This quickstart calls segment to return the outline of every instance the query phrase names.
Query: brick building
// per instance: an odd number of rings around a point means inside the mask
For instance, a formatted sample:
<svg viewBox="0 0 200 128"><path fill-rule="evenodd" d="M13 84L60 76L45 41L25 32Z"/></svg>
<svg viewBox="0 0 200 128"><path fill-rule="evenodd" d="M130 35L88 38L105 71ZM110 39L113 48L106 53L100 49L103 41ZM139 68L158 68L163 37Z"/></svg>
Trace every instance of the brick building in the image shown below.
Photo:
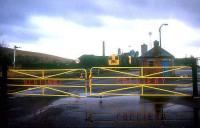
<svg viewBox="0 0 200 128"><path fill-rule="evenodd" d="M159 42L158 41L154 41L154 47L145 53L141 56L142 66L145 67L164 67L162 68L148 69L144 69L144 75L152 74L153 73L160 72L168 70L167 66L173 66L174 64L174 56L168 52L164 49L159 46ZM155 75L153 76L169 76L173 75L174 72L166 72L161 74Z"/></svg>

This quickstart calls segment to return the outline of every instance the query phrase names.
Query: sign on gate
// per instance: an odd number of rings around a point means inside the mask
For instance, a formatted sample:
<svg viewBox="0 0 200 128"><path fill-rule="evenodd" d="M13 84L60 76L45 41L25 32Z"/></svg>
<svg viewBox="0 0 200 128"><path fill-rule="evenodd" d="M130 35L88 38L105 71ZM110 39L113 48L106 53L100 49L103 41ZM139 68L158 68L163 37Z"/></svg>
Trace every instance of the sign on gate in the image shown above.
<svg viewBox="0 0 200 128"><path fill-rule="evenodd" d="M90 93L91 96L105 96L116 95L149 96L191 96L192 91L192 72L191 67L183 66L170 66L166 67L93 67L90 71L89 81Z"/></svg>
<svg viewBox="0 0 200 128"><path fill-rule="evenodd" d="M12 69L8 71L8 84L9 90L8 94L19 95L40 96L66 96L79 97L83 97L87 96L87 82L86 84L87 77L87 73L85 69L60 69L30 70L25 70L19 69L21 70L14 69Z"/></svg>

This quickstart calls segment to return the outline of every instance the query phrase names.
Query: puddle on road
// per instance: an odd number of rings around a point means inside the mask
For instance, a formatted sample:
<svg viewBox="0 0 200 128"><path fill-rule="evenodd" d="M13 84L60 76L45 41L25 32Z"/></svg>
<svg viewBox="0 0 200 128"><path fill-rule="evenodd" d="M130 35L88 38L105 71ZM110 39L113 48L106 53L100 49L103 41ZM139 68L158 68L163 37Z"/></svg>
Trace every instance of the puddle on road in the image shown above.
<svg viewBox="0 0 200 128"><path fill-rule="evenodd" d="M108 126L112 127L119 126L127 127L132 126L145 126L150 123L156 122L152 127L160 125L161 122L165 126L181 126L179 127L186 126L192 126L196 120L199 120L199 110L194 110L191 105L177 104L171 101L171 99L163 100L151 100L147 98L143 98L135 96L119 96L117 97L110 97L96 98L92 97L84 98L60 98L53 101L44 107L42 107L38 110L32 114L24 117L20 119L22 123L31 123L34 127L38 124L45 125L44 122L51 122L52 126L57 126L55 127L63 126L67 126L86 127L89 125L94 127L98 126L101 127ZM196 111L197 115L193 112Z"/></svg>

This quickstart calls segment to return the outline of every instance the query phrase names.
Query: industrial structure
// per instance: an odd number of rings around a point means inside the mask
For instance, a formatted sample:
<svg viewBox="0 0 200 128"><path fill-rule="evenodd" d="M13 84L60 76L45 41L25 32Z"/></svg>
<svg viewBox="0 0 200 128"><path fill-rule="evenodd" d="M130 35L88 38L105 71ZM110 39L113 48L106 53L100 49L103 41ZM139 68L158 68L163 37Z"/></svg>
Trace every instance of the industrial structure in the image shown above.
<svg viewBox="0 0 200 128"><path fill-rule="evenodd" d="M148 49L146 44L142 44L144 45L141 45L141 55L144 55L147 51Z"/></svg>
<svg viewBox="0 0 200 128"><path fill-rule="evenodd" d="M103 56L105 56L105 44L104 40L102 46L103 52Z"/></svg>
<svg viewBox="0 0 200 128"><path fill-rule="evenodd" d="M112 54L112 55L108 57L108 65L115 65L116 66L120 64L120 60L118 55Z"/></svg>

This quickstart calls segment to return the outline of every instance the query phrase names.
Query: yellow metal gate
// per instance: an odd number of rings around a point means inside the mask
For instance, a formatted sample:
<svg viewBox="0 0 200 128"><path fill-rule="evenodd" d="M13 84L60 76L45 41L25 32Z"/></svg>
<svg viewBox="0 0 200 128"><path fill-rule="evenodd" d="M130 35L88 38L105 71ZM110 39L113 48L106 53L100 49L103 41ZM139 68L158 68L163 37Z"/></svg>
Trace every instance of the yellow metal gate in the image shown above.
<svg viewBox="0 0 200 128"><path fill-rule="evenodd" d="M192 94L192 74L191 67L183 66L172 66L168 67L93 67L90 71L89 81L90 93L91 96L103 96L120 95L143 96L191 96Z"/></svg>
<svg viewBox="0 0 200 128"><path fill-rule="evenodd" d="M8 94L17 95L39 96L63 96L82 97L86 97L87 95L87 73L85 69L48 69L34 70L12 69L8 71Z"/></svg>
<svg viewBox="0 0 200 128"><path fill-rule="evenodd" d="M48 69L34 70L12 69L8 71L8 94L17 95L42 96L63 96L82 97L86 97L88 94L87 90L89 86L89 96L103 96L120 95L143 96L192 96L192 74L191 67L183 66L171 66L169 67L94 67L90 69L89 77L87 80L87 73L86 69Z"/></svg>

